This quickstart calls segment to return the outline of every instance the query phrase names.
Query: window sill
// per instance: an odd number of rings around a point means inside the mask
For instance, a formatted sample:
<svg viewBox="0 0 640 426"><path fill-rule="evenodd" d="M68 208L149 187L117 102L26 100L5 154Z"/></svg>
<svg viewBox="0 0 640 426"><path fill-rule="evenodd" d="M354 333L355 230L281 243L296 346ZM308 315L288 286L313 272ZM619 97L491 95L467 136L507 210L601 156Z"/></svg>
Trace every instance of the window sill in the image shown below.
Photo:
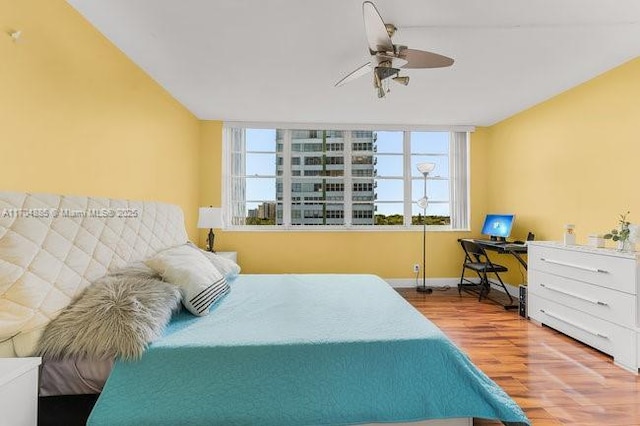
<svg viewBox="0 0 640 426"><path fill-rule="evenodd" d="M315 227L309 226L288 226L259 225L255 226L243 226L227 227L222 230L229 232L328 232L413 232L421 232L423 229L422 225L402 226L353 226L349 227L341 226L319 226ZM453 229L449 226L436 226L432 225L427 227L427 232L469 232L470 228L458 229Z"/></svg>

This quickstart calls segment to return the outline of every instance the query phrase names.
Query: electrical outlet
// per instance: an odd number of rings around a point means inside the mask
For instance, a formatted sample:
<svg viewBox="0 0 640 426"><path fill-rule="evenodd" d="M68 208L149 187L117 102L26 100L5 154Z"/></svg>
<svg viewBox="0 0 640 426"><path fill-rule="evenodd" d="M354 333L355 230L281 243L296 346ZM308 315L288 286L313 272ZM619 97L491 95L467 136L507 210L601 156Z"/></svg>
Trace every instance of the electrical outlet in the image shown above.
<svg viewBox="0 0 640 426"><path fill-rule="evenodd" d="M413 271L414 273L418 273L420 270L420 265L418 264L414 264L413 267Z"/></svg>

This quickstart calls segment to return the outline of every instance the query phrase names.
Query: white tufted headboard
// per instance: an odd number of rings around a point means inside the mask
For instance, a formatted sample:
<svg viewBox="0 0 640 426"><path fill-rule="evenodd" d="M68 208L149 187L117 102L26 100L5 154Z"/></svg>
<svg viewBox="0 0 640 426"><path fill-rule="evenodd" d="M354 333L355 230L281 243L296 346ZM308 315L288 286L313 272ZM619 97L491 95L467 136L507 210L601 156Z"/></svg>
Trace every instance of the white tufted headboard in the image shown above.
<svg viewBox="0 0 640 426"><path fill-rule="evenodd" d="M161 203L60 195L0 192L0 356L28 356L32 354L44 327L89 284L109 271L132 262L143 260L166 248L186 243L188 238L185 230L182 210L178 206Z"/></svg>

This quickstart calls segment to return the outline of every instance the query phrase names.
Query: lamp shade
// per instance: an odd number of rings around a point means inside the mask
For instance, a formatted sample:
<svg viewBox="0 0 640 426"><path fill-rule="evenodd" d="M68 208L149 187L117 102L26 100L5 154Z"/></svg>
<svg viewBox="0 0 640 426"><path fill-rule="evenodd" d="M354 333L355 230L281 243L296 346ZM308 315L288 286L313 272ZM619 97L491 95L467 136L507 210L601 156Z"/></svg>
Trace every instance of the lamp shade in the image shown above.
<svg viewBox="0 0 640 426"><path fill-rule="evenodd" d="M222 208L205 207L201 207L199 210L199 214L197 228L222 228L223 224L222 217Z"/></svg>
<svg viewBox="0 0 640 426"><path fill-rule="evenodd" d="M416 203L421 209L426 209L428 206L428 199L425 195L425 197L420 198Z"/></svg>
<svg viewBox="0 0 640 426"><path fill-rule="evenodd" d="M435 163L430 163L426 162L428 163L421 163L417 164L417 168L419 172L423 174L427 174L434 170L436 165Z"/></svg>

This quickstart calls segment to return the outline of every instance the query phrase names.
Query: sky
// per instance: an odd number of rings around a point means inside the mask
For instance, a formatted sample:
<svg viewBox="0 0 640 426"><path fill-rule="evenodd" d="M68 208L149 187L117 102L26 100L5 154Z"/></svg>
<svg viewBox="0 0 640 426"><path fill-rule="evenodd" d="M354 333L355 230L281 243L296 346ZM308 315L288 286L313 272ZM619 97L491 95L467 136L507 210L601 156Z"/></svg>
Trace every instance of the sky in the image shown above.
<svg viewBox="0 0 640 426"><path fill-rule="evenodd" d="M414 203L423 196L424 186L423 176L417 169L417 163L434 162L436 166L427 183L428 196L430 203L427 211L427 215L449 215L449 203L440 204L436 202L449 199L449 182L440 178L449 178L449 168L448 157L444 155L448 152L449 132L411 132L411 149L413 154L411 158L412 183L413 216L423 211ZM275 201L276 189L275 183L276 165L276 131L272 129L246 129L246 151L257 151L246 155L246 175L272 176L266 179L247 178L247 208L256 208L262 201ZM393 179L377 179L377 214L403 214L403 187L402 176L402 156L403 132L377 131L377 177L388 177Z"/></svg>

